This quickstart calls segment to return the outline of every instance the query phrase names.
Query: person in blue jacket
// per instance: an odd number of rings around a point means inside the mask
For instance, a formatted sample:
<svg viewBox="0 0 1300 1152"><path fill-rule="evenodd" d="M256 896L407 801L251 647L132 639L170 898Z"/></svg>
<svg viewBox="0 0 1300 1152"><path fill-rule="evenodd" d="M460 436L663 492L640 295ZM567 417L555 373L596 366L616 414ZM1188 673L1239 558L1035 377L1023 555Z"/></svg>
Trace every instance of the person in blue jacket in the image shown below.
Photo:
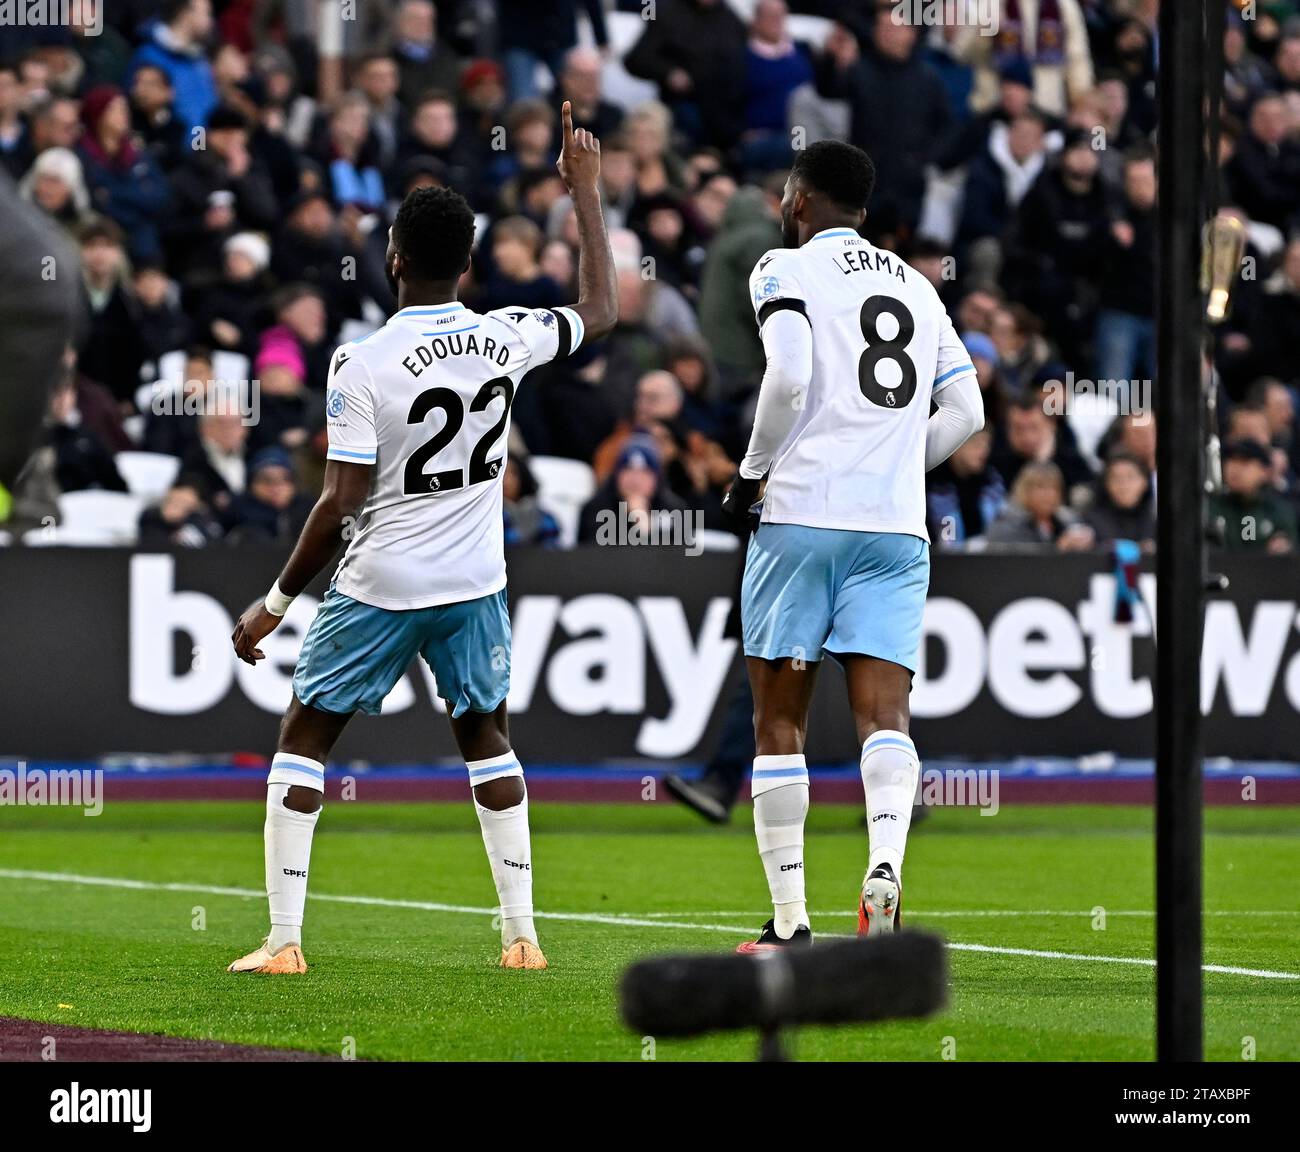
<svg viewBox="0 0 1300 1152"><path fill-rule="evenodd" d="M137 69L149 65L158 67L167 75L175 94L173 111L188 132L205 123L208 115L218 103L219 96L211 65L206 54L206 41L213 28L211 0L164 0L160 19L145 28L146 41L135 52L128 70L128 88Z"/></svg>

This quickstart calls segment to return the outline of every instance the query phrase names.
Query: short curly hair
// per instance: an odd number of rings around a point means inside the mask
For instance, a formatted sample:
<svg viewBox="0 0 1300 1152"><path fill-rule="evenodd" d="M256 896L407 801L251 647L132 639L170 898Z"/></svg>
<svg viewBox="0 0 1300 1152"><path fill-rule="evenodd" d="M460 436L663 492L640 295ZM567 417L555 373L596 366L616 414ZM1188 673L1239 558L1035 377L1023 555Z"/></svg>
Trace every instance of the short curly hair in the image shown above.
<svg viewBox="0 0 1300 1152"><path fill-rule="evenodd" d="M463 196L451 189L440 187L424 187L413 190L405 197L394 220L392 236L394 246L404 259L408 279L430 282L454 280L462 273L468 263L475 233L475 218L472 209Z"/></svg>
<svg viewBox="0 0 1300 1152"><path fill-rule="evenodd" d="M848 210L864 210L874 189L876 177L874 164L865 151L850 144L838 141L827 140L815 143L797 153L792 169L794 175L824 195L838 206Z"/></svg>

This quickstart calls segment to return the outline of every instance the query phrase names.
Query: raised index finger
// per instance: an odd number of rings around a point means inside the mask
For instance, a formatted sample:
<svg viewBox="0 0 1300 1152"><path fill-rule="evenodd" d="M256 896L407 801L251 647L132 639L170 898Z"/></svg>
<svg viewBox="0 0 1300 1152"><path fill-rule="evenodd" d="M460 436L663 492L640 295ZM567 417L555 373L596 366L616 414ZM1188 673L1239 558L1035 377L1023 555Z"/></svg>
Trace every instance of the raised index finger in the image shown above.
<svg viewBox="0 0 1300 1152"><path fill-rule="evenodd" d="M572 141L574 137L571 102L567 100L562 103L562 122L564 139L566 143Z"/></svg>

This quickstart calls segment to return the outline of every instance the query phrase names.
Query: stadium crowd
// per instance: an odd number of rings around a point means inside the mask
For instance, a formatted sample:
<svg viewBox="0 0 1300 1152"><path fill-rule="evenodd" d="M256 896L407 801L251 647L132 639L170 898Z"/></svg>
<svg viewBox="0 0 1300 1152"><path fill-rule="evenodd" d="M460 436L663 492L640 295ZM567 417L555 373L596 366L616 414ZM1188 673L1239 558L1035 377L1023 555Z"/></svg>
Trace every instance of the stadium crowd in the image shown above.
<svg viewBox="0 0 1300 1152"><path fill-rule="evenodd" d="M865 147L879 169L865 236L902 254L938 288L978 369L987 426L928 478L931 533L936 547L1104 548L1119 538L1154 544L1155 73L1157 0L999 0L997 36L962 21L919 27L897 21L894 10L924 6L849 0L658 0L648 21L641 0L355 0L354 19L327 26L340 6L315 0L100 0L103 27L0 28L0 163L25 197L64 226L80 251L85 320L51 391L43 440L0 510L12 535L59 522L65 494L133 489L123 462L147 452L177 461L137 515L141 544L293 541L324 470L326 374L334 346L378 327L395 306L383 268L389 220L410 188L450 183L479 213L479 237L461 297L474 308L555 306L575 297L577 229L555 165L559 100L602 139L604 200L618 272L621 320L611 337L531 374L516 398L505 504L509 543L551 546L596 538L603 510L632 519L683 510L724 531L719 499L744 449L764 360L746 284L756 260L780 243L779 204L792 149L832 135ZM1297 546L1300 348L1300 5L1269 0L1229 14L1220 170L1224 203L1247 224L1250 246L1235 310L1206 369L1222 383L1223 487L1210 502L1226 548L1282 553ZM536 463L558 458L590 466L586 502L565 534ZM257 380L255 411L214 402L220 382Z"/></svg>

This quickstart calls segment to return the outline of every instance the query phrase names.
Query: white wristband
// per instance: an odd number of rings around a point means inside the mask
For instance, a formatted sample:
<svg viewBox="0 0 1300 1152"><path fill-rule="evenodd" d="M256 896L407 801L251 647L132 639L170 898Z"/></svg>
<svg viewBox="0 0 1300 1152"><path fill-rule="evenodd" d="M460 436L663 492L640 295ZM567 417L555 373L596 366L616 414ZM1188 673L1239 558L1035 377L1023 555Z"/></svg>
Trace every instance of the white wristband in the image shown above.
<svg viewBox="0 0 1300 1152"><path fill-rule="evenodd" d="M264 605L268 613L281 618L292 603L295 597L285 595L280 589L277 578L265 598Z"/></svg>

